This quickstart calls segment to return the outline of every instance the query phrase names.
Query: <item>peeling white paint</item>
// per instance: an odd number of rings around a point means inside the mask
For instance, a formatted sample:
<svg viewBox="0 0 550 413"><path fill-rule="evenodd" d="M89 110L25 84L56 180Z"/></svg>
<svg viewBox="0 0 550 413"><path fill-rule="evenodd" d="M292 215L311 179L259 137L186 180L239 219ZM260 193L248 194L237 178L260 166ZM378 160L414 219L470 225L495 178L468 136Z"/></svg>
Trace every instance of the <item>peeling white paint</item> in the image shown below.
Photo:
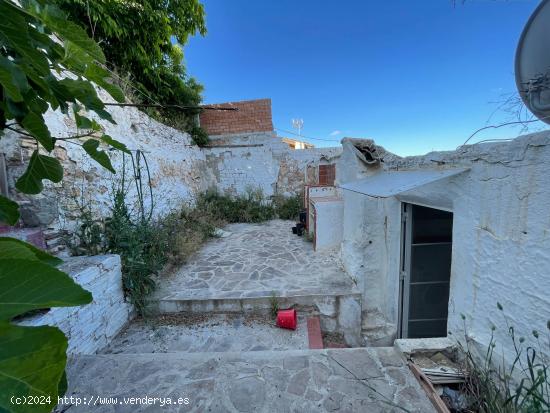
<svg viewBox="0 0 550 413"><path fill-rule="evenodd" d="M342 245L342 257L346 267L362 288L364 316L378 312L383 314L386 323L393 325L396 332L398 317L398 282L400 258L400 200L435 208L449 209L454 213L452 263L448 326L454 337L460 336L463 329L461 314L465 314L468 334L483 346L489 343L492 325L496 326L495 336L505 355L511 358L513 351L506 323L515 327L517 336L532 337L533 330L548 334L546 324L550 317L550 209L550 181L547 176L550 163L550 133L544 132L517 138L512 142L471 145L454 152L437 152L421 156L404 158L385 163L383 168L400 170L426 168L434 169L434 160L445 163L444 168L466 167L472 170L446 180L425 185L396 197L377 199L344 190L344 233ZM349 177L358 175L352 163L351 170L342 172ZM503 305L504 312L497 310L497 301Z"/></svg>

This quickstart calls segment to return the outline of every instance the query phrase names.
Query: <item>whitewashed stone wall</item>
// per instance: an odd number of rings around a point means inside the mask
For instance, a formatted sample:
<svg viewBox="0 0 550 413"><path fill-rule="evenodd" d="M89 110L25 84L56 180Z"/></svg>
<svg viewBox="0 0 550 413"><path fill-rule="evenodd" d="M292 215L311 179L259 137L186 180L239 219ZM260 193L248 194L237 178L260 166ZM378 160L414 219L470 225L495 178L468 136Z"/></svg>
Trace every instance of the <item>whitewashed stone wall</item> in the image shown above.
<svg viewBox="0 0 550 413"><path fill-rule="evenodd" d="M109 155L117 174L110 173L90 158L80 146L59 140L53 154L60 160L65 170L64 179L57 185L44 180L45 188L41 195L25 196L15 191L15 181L25 170L31 153L35 148L34 143L10 132L0 140L0 151L6 155L8 167L8 182L13 199L23 201L24 219L28 216L29 224L56 229L63 227L70 229L74 224L77 214L76 203L93 201L94 212L99 216L107 215L112 204L112 189L122 177L123 165L123 154L118 151L110 151ZM201 149L191 143L189 135L159 123L135 108L112 106L109 110L117 124L95 118L102 126L107 134L123 143L132 151L141 150L147 158L153 188L154 214L159 215L192 200L195 193L216 184L210 171L206 168L205 157ZM78 133L74 121L58 111L49 111L45 117L52 136L65 137ZM126 154L125 159L127 184L130 203L135 201L135 190L132 180L131 159ZM146 197L145 202L146 208L150 203L145 168L142 161L142 176ZM100 91L101 100L109 101L111 97Z"/></svg>
<svg viewBox="0 0 550 413"><path fill-rule="evenodd" d="M385 168L413 169L441 167L467 167L471 170L442 182L430 184L403 194L397 198L377 199L345 191L344 238L342 245L342 256L347 269L362 285L364 293L364 305L374 316L379 315L379 323L391 325L395 334L397 322L399 265L400 259L400 201L411 202L431 207L451 210L454 215L452 264L448 324L448 329L457 339L464 329L461 314L465 315L468 334L482 348L489 343L492 325L496 326L497 349L509 359L514 354L506 322L515 327L516 335L531 340L533 329L548 335L547 323L550 318L550 278L547 273L550 266L550 182L548 175L550 164L550 132L545 132L517 138L511 142L489 143L468 146L456 151L430 153L424 156L406 158L385 164ZM504 312L497 310L497 301L503 305Z"/></svg>
<svg viewBox="0 0 550 413"><path fill-rule="evenodd" d="M205 149L206 158L209 166L216 178L217 188L221 191L236 195L245 193L249 188L254 189L260 188L267 197L275 194L292 195L302 192L305 182L313 183L316 178L315 168L320 164L334 162L341 153L341 148L320 148L297 150L292 150L273 132L264 132L260 133L252 133L211 136L212 147Z"/></svg>
<svg viewBox="0 0 550 413"><path fill-rule="evenodd" d="M54 325L60 328L69 339L68 353L93 354L105 347L116 334L120 331L133 315L132 306L125 301L122 286L120 257L116 255L105 255L101 256L68 258L59 268L66 272L80 285L92 293L94 302L84 306L52 308L47 313L34 316L21 322L20 324L33 326L44 325Z"/></svg>

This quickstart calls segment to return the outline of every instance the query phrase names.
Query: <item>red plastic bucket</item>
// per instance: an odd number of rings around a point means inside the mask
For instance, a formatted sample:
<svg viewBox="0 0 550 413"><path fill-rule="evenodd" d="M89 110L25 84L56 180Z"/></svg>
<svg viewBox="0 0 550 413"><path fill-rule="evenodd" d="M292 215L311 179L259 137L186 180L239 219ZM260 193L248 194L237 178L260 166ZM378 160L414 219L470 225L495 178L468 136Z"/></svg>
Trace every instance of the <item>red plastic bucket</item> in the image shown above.
<svg viewBox="0 0 550 413"><path fill-rule="evenodd" d="M297 326L297 314L295 309L288 309L286 310L279 310L277 314L277 322L276 320L277 326L282 328L295 330Z"/></svg>

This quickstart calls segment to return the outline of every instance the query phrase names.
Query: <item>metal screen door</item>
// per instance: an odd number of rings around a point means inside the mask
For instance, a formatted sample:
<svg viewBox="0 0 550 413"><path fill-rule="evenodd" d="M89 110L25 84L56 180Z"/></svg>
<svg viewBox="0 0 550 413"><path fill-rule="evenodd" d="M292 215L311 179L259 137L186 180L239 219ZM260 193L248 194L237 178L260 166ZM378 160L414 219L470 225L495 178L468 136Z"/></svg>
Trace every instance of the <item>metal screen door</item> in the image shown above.
<svg viewBox="0 0 550 413"><path fill-rule="evenodd" d="M403 204L401 274L400 278L401 284L400 310L401 318L401 338L418 338L443 337L447 335L447 323L451 265L453 214L445 211L409 204Z"/></svg>

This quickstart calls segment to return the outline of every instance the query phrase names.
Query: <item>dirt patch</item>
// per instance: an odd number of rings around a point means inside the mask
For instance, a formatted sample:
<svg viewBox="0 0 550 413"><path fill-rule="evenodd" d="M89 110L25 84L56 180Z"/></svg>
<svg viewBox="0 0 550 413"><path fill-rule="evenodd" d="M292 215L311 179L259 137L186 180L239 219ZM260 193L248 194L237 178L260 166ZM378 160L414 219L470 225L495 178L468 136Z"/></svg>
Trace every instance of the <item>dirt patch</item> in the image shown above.
<svg viewBox="0 0 550 413"><path fill-rule="evenodd" d="M325 348L350 348L345 341L343 334L335 332L322 332L323 344Z"/></svg>
<svg viewBox="0 0 550 413"><path fill-rule="evenodd" d="M237 320L242 320L242 324L249 326L253 326L254 324L275 325L275 320L267 314L258 314L252 313L248 314L230 313L223 314L215 313L205 313L184 312L172 314L164 314L152 317L143 318L141 317L135 319L133 323L137 324L157 326L187 326L187 327L204 324L208 324L214 326L225 324L230 324Z"/></svg>

